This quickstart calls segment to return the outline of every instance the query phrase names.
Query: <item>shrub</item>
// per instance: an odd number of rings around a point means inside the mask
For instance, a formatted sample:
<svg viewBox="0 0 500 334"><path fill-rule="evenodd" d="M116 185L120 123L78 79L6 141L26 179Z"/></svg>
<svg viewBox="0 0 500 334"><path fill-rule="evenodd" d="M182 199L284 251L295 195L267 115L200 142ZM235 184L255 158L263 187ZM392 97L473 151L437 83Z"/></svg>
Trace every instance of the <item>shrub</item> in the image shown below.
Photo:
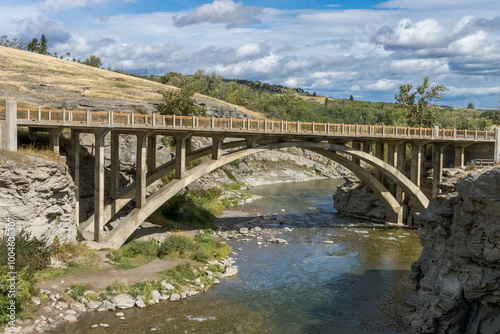
<svg viewBox="0 0 500 334"><path fill-rule="evenodd" d="M159 247L155 240L142 241L133 240L121 247L121 254L126 257L135 257L139 256L148 257L156 257L158 252Z"/></svg>
<svg viewBox="0 0 500 334"><path fill-rule="evenodd" d="M35 285L32 274L27 273L27 266L19 271L15 277L15 311L16 315L23 313L30 303L30 298L35 292ZM13 278L9 273L10 271L6 265L5 265L0 268L0 325L4 324L12 320L9 316L10 312L7 308L10 304L10 300L12 300L9 295L11 293L9 290L11 281L8 280Z"/></svg>
<svg viewBox="0 0 500 334"><path fill-rule="evenodd" d="M88 284L83 283L81 282L77 282L79 283L72 284L70 287L71 291L70 295L73 299L77 300L78 298L79 297L84 295L84 292L88 290L89 288Z"/></svg>
<svg viewBox="0 0 500 334"><path fill-rule="evenodd" d="M199 249L199 246L195 243L193 239L185 236L173 235L167 238L159 247L158 256L163 257L190 257L193 253Z"/></svg>
<svg viewBox="0 0 500 334"><path fill-rule="evenodd" d="M45 269L50 263L50 252L43 241L37 240L36 238L32 237L30 232L24 229L22 229L15 237L15 252L16 254L15 271L19 272L25 268L27 274L31 276L35 271ZM8 263L8 242L9 242L7 233L5 233L0 239L0 263Z"/></svg>

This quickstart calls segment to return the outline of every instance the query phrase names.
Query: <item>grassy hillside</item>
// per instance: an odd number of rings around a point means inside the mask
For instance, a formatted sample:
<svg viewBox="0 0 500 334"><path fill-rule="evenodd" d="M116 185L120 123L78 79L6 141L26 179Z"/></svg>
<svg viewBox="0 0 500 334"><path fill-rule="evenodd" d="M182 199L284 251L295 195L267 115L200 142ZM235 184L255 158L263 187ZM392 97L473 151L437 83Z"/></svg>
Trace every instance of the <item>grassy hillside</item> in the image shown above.
<svg viewBox="0 0 500 334"><path fill-rule="evenodd" d="M162 102L162 92L178 88L104 69L97 68L44 55L0 46L0 103L7 99L13 99L18 101L18 105L22 107L39 107L103 110L139 111L139 109L148 112L154 111L157 104ZM244 108L198 94L195 94L195 100L208 105L222 105L232 107L247 113L255 114Z"/></svg>

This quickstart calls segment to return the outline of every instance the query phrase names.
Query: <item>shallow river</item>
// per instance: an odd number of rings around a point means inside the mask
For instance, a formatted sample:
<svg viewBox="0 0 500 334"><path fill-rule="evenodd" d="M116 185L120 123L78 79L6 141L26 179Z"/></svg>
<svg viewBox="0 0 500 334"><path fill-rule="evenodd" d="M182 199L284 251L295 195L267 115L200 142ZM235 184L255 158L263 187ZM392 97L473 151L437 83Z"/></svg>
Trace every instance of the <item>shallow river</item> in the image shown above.
<svg viewBox="0 0 500 334"><path fill-rule="evenodd" d="M238 254L234 256L240 271L235 277L225 279L206 293L177 302L165 302L142 309L135 308L124 311L126 320L119 320L110 312L88 314L79 318L79 322L61 328L56 332L63 333L255 333L401 333L398 315L401 306L400 302L411 294L409 271L411 263L417 259L421 251L417 231L411 230L387 228L383 226L336 215L333 207L332 194L339 180L318 181L277 185L254 188L251 192L266 197L237 209L254 216L259 212L268 215L278 214L275 220L268 220L272 228L280 233L276 237L286 239L290 244L271 244L267 247L258 247L255 239L249 242L237 241L228 242ZM110 328L89 329L91 324L108 323ZM293 228L291 232L283 231L285 227ZM326 245L324 241L334 241Z"/></svg>

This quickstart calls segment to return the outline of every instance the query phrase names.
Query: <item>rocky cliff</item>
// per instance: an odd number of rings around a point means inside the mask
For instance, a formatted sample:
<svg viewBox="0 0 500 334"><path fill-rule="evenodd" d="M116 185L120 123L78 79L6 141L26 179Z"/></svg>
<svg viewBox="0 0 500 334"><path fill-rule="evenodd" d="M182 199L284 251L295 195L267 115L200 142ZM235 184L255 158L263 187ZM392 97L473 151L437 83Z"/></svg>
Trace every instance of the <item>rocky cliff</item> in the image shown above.
<svg viewBox="0 0 500 334"><path fill-rule="evenodd" d="M417 219L423 251L418 261L412 265L412 278L415 282L416 294L407 303L409 309L407 319L413 332L422 333L499 333L500 327L500 168L474 171L456 184L454 191L440 195L432 199L429 206Z"/></svg>
<svg viewBox="0 0 500 334"><path fill-rule="evenodd" d="M75 198L74 193L74 184L68 172L68 167L64 164L48 160L32 155L24 155L18 152L12 152L0 151L0 232L4 232L7 227L7 219L15 222L18 231L26 227L34 236L51 244L56 234L62 242L75 240L77 231L74 215Z"/></svg>

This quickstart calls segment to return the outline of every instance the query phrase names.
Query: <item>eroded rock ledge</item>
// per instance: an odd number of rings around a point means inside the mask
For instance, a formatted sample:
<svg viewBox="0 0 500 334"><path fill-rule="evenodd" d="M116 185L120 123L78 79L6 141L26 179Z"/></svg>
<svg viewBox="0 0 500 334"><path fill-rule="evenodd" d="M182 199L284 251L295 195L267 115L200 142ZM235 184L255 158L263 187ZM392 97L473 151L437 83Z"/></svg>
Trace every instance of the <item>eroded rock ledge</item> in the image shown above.
<svg viewBox="0 0 500 334"><path fill-rule="evenodd" d="M500 174L500 167L473 172L456 184L455 191L440 195L432 199L429 206L417 219L423 251L419 259L412 266L411 276L415 283L416 293L407 303L408 309L407 320L413 333L498 333L500 326Z"/></svg>

